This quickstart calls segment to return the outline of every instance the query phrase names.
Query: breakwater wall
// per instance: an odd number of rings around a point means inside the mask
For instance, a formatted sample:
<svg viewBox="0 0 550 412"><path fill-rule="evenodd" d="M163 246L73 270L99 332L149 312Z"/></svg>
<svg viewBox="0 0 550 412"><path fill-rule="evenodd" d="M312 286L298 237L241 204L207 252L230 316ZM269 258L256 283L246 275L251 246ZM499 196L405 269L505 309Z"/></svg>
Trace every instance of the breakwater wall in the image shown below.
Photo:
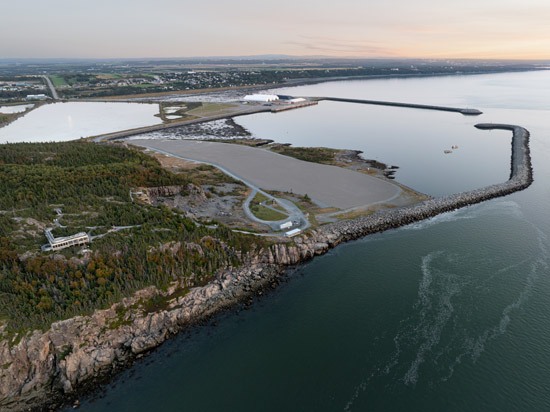
<svg viewBox="0 0 550 412"><path fill-rule="evenodd" d="M399 227L435 216L442 213L448 212L494 198L504 196L526 188L532 183L533 177L529 146L529 131L519 126L503 124L476 124L477 129L488 130L499 129L512 131L511 175L509 179L505 182L447 196L439 198L433 198L412 206L389 210L377 213L373 215L348 221L334 223L322 229L341 235L343 241L354 239L393 228Z"/></svg>
<svg viewBox="0 0 550 412"><path fill-rule="evenodd" d="M78 398L82 392L94 387L94 382L103 381L145 352L151 350L184 328L238 302L248 298L263 287L273 287L285 269L325 253L341 243L429 218L436 215L521 190L529 186L533 180L529 148L529 132L522 127L502 124L477 124L477 128L484 130L501 129L513 131L510 180L503 183L439 198L430 199L413 206L381 212L367 217L334 223L312 230L290 242L277 243L243 257L244 266L237 268L227 268L216 273L213 280L205 286L193 288L182 296L176 293L181 286L176 284L166 292L152 287L145 289L105 310L99 310L88 316L81 316L53 323L48 331L36 331L21 338L18 343L11 343L6 340L0 341L0 401L0 410L24 411L31 410L42 411ZM167 300L164 308L152 313L140 308L140 303L156 296L175 297Z"/></svg>
<svg viewBox="0 0 550 412"><path fill-rule="evenodd" d="M425 105L409 103L392 102L371 100L357 99L342 98L328 97L317 97L317 101L328 101L343 102L361 104L377 105L386 106L408 108L414 108L419 109L452 112L460 113L464 115L479 115L483 113L476 109L447 107L445 106Z"/></svg>

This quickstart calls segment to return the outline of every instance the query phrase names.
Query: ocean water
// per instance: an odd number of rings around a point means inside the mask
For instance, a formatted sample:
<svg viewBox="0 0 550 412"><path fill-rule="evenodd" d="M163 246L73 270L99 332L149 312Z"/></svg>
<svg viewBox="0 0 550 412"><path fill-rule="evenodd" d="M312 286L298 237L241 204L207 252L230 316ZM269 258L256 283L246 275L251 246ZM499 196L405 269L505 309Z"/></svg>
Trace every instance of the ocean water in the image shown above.
<svg viewBox="0 0 550 412"><path fill-rule="evenodd" d="M531 131L531 148L535 183L524 191L436 217L428 220L346 244L290 272L287 282L246 309L238 308L217 317L212 322L177 336L127 370L95 396L83 400L80 410L87 411L464 411L550 411L550 161L550 72L407 79L338 82L281 90L280 93L382 99L480 108L485 114L474 119L449 114L425 113L425 126L432 124L432 115L446 121L454 142L461 137L454 129L469 131L473 121L516 123ZM494 136L506 143L493 142L483 156L460 148L452 155L467 157L464 168L482 162L485 172L478 185L505 180L509 173L509 135ZM420 172L406 184L437 194L447 190L435 178L427 183ZM355 138L346 137L355 130L351 118L342 139L350 139L341 145L359 149L364 137L374 144L374 137L358 132ZM418 135L417 126L423 125L415 120L412 134L401 134L402 144L387 152L405 159L408 153L397 153ZM328 126L314 133L331 147L339 147L339 142ZM415 162L435 175L441 172L426 156ZM452 178L469 182L455 187L472 187L476 174L465 173ZM393 124L409 118L418 115L395 115ZM299 129L289 129L289 135L308 128L293 119ZM256 119L258 134L270 128ZM397 179L405 180L407 166L402 166ZM406 126L389 124L389 128L407 130ZM360 111L379 110L362 105ZM322 124L328 119L318 116L317 121ZM452 177L452 166L444 170ZM382 129L377 138L386 138ZM300 115L299 109L288 116ZM408 154L416 158L417 150Z"/></svg>

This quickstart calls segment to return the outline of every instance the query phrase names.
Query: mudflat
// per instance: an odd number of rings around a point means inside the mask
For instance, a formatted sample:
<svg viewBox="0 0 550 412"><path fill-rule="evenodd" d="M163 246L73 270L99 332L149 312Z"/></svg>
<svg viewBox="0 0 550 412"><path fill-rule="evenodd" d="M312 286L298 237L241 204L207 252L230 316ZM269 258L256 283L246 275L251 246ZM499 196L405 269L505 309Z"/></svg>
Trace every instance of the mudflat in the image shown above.
<svg viewBox="0 0 550 412"><path fill-rule="evenodd" d="M397 184L361 173L334 166L324 165L300 160L275 153L265 149L250 147L236 144L189 140L155 140L138 139L129 141L129 143L186 159L209 163L228 171L240 179L261 189L288 192L303 195L307 194L317 205L347 209L389 201L399 196L402 190Z"/></svg>

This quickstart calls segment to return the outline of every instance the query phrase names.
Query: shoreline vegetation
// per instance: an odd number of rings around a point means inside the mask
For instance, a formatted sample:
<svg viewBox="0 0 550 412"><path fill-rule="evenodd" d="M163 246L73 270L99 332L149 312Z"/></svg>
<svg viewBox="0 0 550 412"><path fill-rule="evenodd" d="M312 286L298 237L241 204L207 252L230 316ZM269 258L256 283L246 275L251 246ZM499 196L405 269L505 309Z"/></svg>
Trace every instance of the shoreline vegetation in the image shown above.
<svg viewBox="0 0 550 412"><path fill-rule="evenodd" d="M31 333L19 333L4 324L0 329L5 338L0 342L0 409L9 408L10 410L44 410L44 408L58 408L76 400L138 357L153 349L187 326L197 323L261 291L262 288L274 287L283 272L289 268L318 256L342 243L378 232L396 228L529 187L532 181L528 131L516 125L478 124L476 127L483 130L502 129L512 131L511 175L507 182L441 198L432 198L409 205L316 227L297 237L274 243L239 235L227 229L208 229L208 222L198 225L186 217L176 216L168 208L160 208L160 215L152 213L152 225L142 225L134 220L122 222L134 227L130 233L138 232L158 245L151 248L147 243L140 249L145 261L130 265L126 275L134 277L141 271L152 268L158 273L163 272L163 284L141 288L135 287L132 296L114 295L102 303L107 309L74 313L72 318L54 322ZM105 292L111 275L123 282L125 273L117 272L126 251L123 245L128 241L127 234L115 234L104 242L104 247L117 252L111 262L106 256L95 263L90 273L94 275L93 279L82 278L88 268L78 268L85 263L82 257L75 260L67 257L75 285L66 284L57 264L64 259L49 259L55 266L39 265L38 272L44 268L52 272L43 278L54 286L49 289L25 276L35 269L26 266L17 258L17 251L10 245L2 259L4 270L17 266L14 272L22 289L32 293L33 302L46 310L58 296L53 291L65 288L69 294L87 281ZM103 170L110 176L98 186L97 198L105 195L101 184L109 185L111 177L107 171L109 162L122 163L116 167L128 171L134 166L142 171L139 173L129 172L124 180L125 192L105 200L111 214L115 213L119 225L122 210L132 215L139 208L141 217L146 216L148 208L132 201L132 189L156 185L162 198L164 188L186 186L186 191L194 190L193 182L177 182L140 157L128 159L111 153L106 159L84 159L85 169L82 173ZM56 172L62 174L78 171L79 164L69 164L44 148L40 154L42 161L56 163ZM89 215L92 211L65 204L75 193L59 201L61 209L67 207L70 214ZM177 275L180 265L173 257L181 255L182 262L192 255L194 264L185 266L190 271L188 277ZM317 161L331 161L326 152L301 152L293 148L296 156L314 156ZM23 202L34 196L30 191L12 199L11 211L22 208ZM40 197L31 199L37 206L51 205L55 199L48 198L47 191L38 191ZM10 153L18 167L13 167L16 176L17 170L29 162L24 153ZM92 226L114 226L114 219L101 220ZM153 167L145 174L150 181L134 182L132 179ZM177 242L167 236L170 231L182 236ZM74 222L74 226L89 227L89 221ZM11 229L9 219L3 219L5 228ZM129 201L131 211L119 205ZM154 225L169 222L159 231ZM6 145L8 151L15 149L15 145ZM121 133L139 134L136 130ZM64 235L62 226L58 228L59 234ZM195 236L187 242L190 232ZM98 147L109 147L113 145L94 145ZM78 178L71 181L78 186ZM197 274L198 267L205 269ZM4 285L9 289L14 283Z"/></svg>
<svg viewBox="0 0 550 412"><path fill-rule="evenodd" d="M513 131L510 180L503 183L445 197L427 200L415 205L391 210L347 221L341 221L316 228L290 242L262 245L241 256L243 264L239 266L227 266L216 271L211 281L203 286L187 289L180 282L174 282L165 290L149 287L140 291L105 310L99 310L88 316L79 316L55 323L45 332L36 331L12 345L5 340L0 344L0 357L3 367L0 371L1 394L0 406L18 410L43 410L44 406L59 407L69 401L76 401L80 395L94 388L96 383L103 382L117 370L158 345L185 327L196 323L256 293L261 293L261 287L275 287L277 279L287 269L326 252L341 243L408 224L493 198L506 195L528 187L532 181L532 173L528 142L529 132L520 126L497 124L479 124L475 126L484 130L501 129Z"/></svg>

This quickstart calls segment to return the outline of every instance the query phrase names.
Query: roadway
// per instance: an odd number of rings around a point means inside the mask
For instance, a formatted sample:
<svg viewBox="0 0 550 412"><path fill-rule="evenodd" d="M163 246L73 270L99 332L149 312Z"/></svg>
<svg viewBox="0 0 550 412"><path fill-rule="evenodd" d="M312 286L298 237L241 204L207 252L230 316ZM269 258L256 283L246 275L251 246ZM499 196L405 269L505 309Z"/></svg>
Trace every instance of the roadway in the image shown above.
<svg viewBox="0 0 550 412"><path fill-rule="evenodd" d="M59 96L53 84L49 78L48 76L42 76L42 77L46 82L51 92L53 100L59 100Z"/></svg>
<svg viewBox="0 0 550 412"><path fill-rule="evenodd" d="M141 143L141 141L130 141L129 143L134 144L165 155L188 161L199 163L208 164L217 168L227 175L241 182L251 189L251 192L243 204L243 209L246 216L251 220L268 226L275 231L279 231L279 233L258 234L261 236L281 236L285 234L280 232L280 224L290 221L299 223L293 225L292 229L299 229L303 231L311 226L307 218L299 208L291 202L275 197L261 189L248 180L236 175L221 165L202 160L193 159L171 152L166 151L160 148L146 145ZM265 221L258 218L250 211L250 203L257 193L260 193L267 198L274 201L284 209L288 217L280 221ZM145 140L145 142L153 142L150 140Z"/></svg>

